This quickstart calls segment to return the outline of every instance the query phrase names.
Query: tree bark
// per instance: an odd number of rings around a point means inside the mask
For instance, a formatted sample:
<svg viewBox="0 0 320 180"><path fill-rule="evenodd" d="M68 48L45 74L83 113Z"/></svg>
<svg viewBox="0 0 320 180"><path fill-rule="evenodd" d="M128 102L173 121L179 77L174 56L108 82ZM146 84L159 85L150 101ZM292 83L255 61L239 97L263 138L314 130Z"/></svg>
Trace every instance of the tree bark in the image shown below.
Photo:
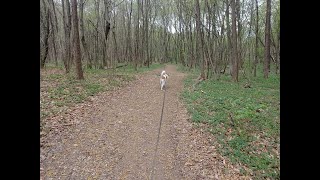
<svg viewBox="0 0 320 180"><path fill-rule="evenodd" d="M104 5L105 9L104 20L105 24L104 31L105 41L105 45L108 43L108 37L110 30L111 26L110 28L110 11L109 13L110 9L109 11L110 7L109 8L110 4L110 1L108 0L104 0ZM105 46L106 52L107 52L107 48ZM106 61L105 63L106 65L108 61ZM107 57L107 55L104 56ZM109 64L111 64L110 61Z"/></svg>
<svg viewBox="0 0 320 180"><path fill-rule="evenodd" d="M238 82L238 60L237 43L237 36L236 21L235 4L235 0L231 0L232 16L232 50L233 66L233 70L232 77L234 82Z"/></svg>
<svg viewBox="0 0 320 180"><path fill-rule="evenodd" d="M58 24L55 8L54 1L52 0L49 1L50 5L50 6L52 10L50 10L50 15L51 19L50 23L52 28L52 36L51 41L52 39L53 50L54 58L56 66L58 66L57 56L56 37L56 36L58 32Z"/></svg>
<svg viewBox="0 0 320 180"><path fill-rule="evenodd" d="M115 31L116 22L115 19L115 12L114 14L114 18L112 30L113 37L114 43L114 56L113 60L114 58L113 64L114 62L113 66L114 70L118 62L119 57L118 59L118 48L116 36Z"/></svg>
<svg viewBox="0 0 320 180"><path fill-rule="evenodd" d="M62 0L63 18L64 31L65 39L65 55L63 59L64 60L64 64L66 71L66 73L69 73L70 71L71 52L70 38L71 36L71 22L70 9L70 5L69 0Z"/></svg>
<svg viewBox="0 0 320 180"><path fill-rule="evenodd" d="M203 49L204 43L203 38L200 26L201 26L200 15L200 9L199 0L196 0L195 10L196 16L196 24L198 40L198 45L200 53L201 65L201 77L202 79L206 79L205 71L206 67L206 64L204 54L204 47Z"/></svg>
<svg viewBox="0 0 320 180"><path fill-rule="evenodd" d="M135 55L134 66L136 72L137 70L137 68L140 56L139 51L139 45L140 33L139 29L141 28L139 26L140 22L140 0L137 0L138 7L137 14L136 22L135 27L136 25L135 30L136 28L135 33L135 39L136 37L135 46Z"/></svg>
<svg viewBox="0 0 320 180"><path fill-rule="evenodd" d="M45 54L41 55L40 63L40 67L41 69L44 68L48 53L48 49L49 49L48 45L48 41L50 32L50 24L49 13L50 13L48 8L46 7L44 3L43 2L44 6L44 13L45 19L42 19L41 17L42 22L43 26L42 24L44 35L43 42L44 46L43 44L45 51L44 49L44 53Z"/></svg>
<svg viewBox="0 0 320 180"><path fill-rule="evenodd" d="M84 28L83 13L84 4L83 0L80 0L79 5L79 14L80 12L79 20L80 30L81 42L84 52L85 58L88 62L88 68L92 69L92 59L89 53L87 45L85 38Z"/></svg>
<svg viewBox="0 0 320 180"><path fill-rule="evenodd" d="M270 69L270 32L271 26L270 22L271 12L271 0L267 0L267 5L266 18L265 35L265 42L264 65L264 78L268 78Z"/></svg>
<svg viewBox="0 0 320 180"><path fill-rule="evenodd" d="M95 26L96 27L95 30L96 28L95 37L95 44L94 42L95 46L94 63L95 68L97 68L99 63L98 61L99 57L99 25L100 17L99 10L100 0L96 0L94 1L95 9L95 14L97 18Z"/></svg>
<svg viewBox="0 0 320 180"><path fill-rule="evenodd" d="M227 37L228 41L227 39L228 54L227 56L229 60L230 73L231 77L233 73L233 65L232 50L231 34L230 19L229 15L230 15L229 9L230 5L228 0L226 0L226 16L227 32Z"/></svg>
<svg viewBox="0 0 320 180"><path fill-rule="evenodd" d="M131 39L131 26L132 10L132 0L130 0L130 10L128 14L127 30L126 48L126 58L127 62L128 62L132 60L132 54Z"/></svg>
<svg viewBox="0 0 320 180"><path fill-rule="evenodd" d="M148 26L149 18L148 16L149 12L149 0L146 0L145 5L145 15L144 32L144 38L145 54L144 52L145 57L145 61L147 65L148 69L149 67L149 49L148 38L149 40L148 35L148 28L149 24Z"/></svg>
<svg viewBox="0 0 320 180"><path fill-rule="evenodd" d="M256 77L257 72L258 56L258 42L259 30L259 26L258 21L259 23L258 19L259 21L258 5L258 0L255 0L256 8L256 18L255 33L255 50L254 65L254 77Z"/></svg>
<svg viewBox="0 0 320 180"><path fill-rule="evenodd" d="M78 23L77 6L77 0L72 0L72 7L73 21L74 39L75 44L74 46L75 50L75 54L74 55L76 67L77 75L77 79L81 80L84 79L82 68L81 58L80 45L79 32Z"/></svg>

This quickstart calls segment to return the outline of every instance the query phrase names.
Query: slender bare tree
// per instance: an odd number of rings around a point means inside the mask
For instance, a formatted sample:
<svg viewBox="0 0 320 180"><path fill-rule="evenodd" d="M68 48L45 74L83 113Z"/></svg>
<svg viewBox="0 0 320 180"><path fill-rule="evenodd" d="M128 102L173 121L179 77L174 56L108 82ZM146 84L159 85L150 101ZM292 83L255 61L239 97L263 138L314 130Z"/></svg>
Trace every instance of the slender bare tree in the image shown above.
<svg viewBox="0 0 320 180"><path fill-rule="evenodd" d="M200 56L201 66L201 75L200 75L202 79L206 79L205 68L206 70L206 64L204 54L204 46L203 48L204 42L201 29L201 22L200 18L201 14L200 13L200 9L199 0L196 0L195 3L196 3L195 6L196 24L197 32L197 37L198 41L197 45Z"/></svg>
<svg viewBox="0 0 320 180"><path fill-rule="evenodd" d="M266 17L265 34L265 42L264 65L264 78L268 78L269 73L270 69L270 32L271 26L270 22L271 12L271 0L267 0L267 6Z"/></svg>
<svg viewBox="0 0 320 180"><path fill-rule="evenodd" d="M40 42L42 46L43 47L39 49L44 53L41 53L40 60L40 68L44 68L45 64L48 54L49 45L48 45L50 30L50 12L48 6L44 0L42 0L42 4L43 6L40 11L40 22L42 26L42 31L43 37L41 34L40 37Z"/></svg>
<svg viewBox="0 0 320 180"><path fill-rule="evenodd" d="M233 61L232 67L233 65L232 71L233 69L232 75L232 79L233 77L234 82L238 82L238 63L239 65L238 57L237 40L237 35L236 18L236 11L235 0L231 0L232 18L232 57Z"/></svg>
<svg viewBox="0 0 320 180"><path fill-rule="evenodd" d="M77 77L80 80L84 79L82 68L81 58L80 45L79 33L78 22L77 5L77 0L72 0L72 10L73 24L74 40L75 44L74 46L75 50L75 54L74 55L76 67Z"/></svg>
<svg viewBox="0 0 320 180"><path fill-rule="evenodd" d="M81 0L79 2L79 13L80 13L79 17L80 33L81 38L81 42L84 52L85 57L88 61L88 68L92 68L92 59L89 52L87 44L85 38L84 24L83 15L84 2L85 1Z"/></svg>

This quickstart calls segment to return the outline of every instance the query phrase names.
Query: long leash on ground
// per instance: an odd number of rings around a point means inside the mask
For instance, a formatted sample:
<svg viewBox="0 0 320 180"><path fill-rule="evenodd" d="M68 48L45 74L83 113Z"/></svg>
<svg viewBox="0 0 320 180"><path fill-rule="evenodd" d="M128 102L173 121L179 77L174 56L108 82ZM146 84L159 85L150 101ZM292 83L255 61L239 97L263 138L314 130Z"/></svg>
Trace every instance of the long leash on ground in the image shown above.
<svg viewBox="0 0 320 180"><path fill-rule="evenodd" d="M163 102L161 116L160 120L160 124L158 130L158 135L157 139L156 148L154 156L152 165L152 169L150 179L152 180L154 175L154 168L155 160L157 155L159 140L161 127L163 116L164 105L165 99L166 90L164 91Z"/></svg>
<svg viewBox="0 0 320 180"><path fill-rule="evenodd" d="M155 160L157 155L159 140L161 127L163 116L164 106L165 102L166 88L164 90L163 101L161 114L159 127L158 130L158 135L157 139L155 152L152 164L151 171L150 179L152 180L154 176L154 168Z"/></svg>

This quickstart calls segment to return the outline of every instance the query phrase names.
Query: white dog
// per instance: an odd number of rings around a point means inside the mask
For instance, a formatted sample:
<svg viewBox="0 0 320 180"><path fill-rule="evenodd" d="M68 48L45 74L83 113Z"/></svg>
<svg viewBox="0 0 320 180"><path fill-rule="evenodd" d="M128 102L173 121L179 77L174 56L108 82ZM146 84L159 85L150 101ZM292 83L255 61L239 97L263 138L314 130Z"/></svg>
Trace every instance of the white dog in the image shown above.
<svg viewBox="0 0 320 180"><path fill-rule="evenodd" d="M164 70L161 72L160 79L160 89L163 90L164 90L164 89L166 82L166 81L169 76Z"/></svg>

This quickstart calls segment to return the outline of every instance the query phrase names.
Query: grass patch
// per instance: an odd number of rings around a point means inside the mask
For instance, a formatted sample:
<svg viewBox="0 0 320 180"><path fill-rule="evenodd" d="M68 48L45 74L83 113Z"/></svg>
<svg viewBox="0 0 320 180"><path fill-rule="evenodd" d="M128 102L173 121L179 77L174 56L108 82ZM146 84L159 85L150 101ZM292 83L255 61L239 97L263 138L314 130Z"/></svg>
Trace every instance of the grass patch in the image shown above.
<svg viewBox="0 0 320 180"><path fill-rule="evenodd" d="M221 146L219 152L223 155L228 156L233 163L240 163L252 170L253 174L256 179L262 179L267 177L273 179L280 179L280 107L280 75L270 74L270 78L266 79L261 76L250 78L251 88L244 88L244 84L249 80L241 77L239 83L233 83L230 76L223 75L219 81L209 80L204 81L199 84L194 92L191 88L200 72L193 69L185 80L185 89L182 94L182 97L185 102L194 122L199 123L207 123L211 126L208 130L216 137L217 141ZM180 67L180 71L186 71L184 67ZM243 170L240 172L247 173Z"/></svg>

